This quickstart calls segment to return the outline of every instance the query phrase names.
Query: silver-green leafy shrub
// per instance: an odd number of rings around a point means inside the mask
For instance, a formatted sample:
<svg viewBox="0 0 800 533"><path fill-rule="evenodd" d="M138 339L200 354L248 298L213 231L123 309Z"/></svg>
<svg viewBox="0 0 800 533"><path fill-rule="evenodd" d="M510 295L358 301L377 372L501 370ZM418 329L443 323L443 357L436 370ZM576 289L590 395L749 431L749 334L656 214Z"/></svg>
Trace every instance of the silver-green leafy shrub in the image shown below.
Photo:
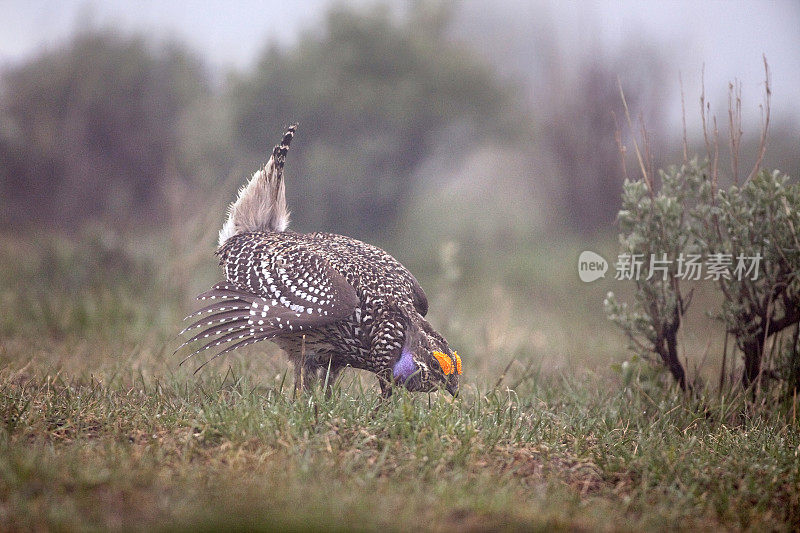
<svg viewBox="0 0 800 533"><path fill-rule="evenodd" d="M800 388L800 360L798 340L800 319L800 186L777 171L762 170L742 185L719 189L710 177L705 163L694 160L660 173L660 188L645 180L626 180L619 215L621 257L639 256L643 262L639 276L630 276L635 288L631 303L621 302L610 292L605 302L608 317L623 330L635 355L665 366L683 389L690 387L678 355L678 335L693 293L686 290L686 272L691 256L706 258L720 253L729 263L728 274L708 278L707 272L702 272L702 282L715 283L722 295L720 309L709 309L735 341L743 359L742 385L750 388L765 376L763 364L767 348L774 354L774 370L769 370L768 377L782 380L789 395ZM651 259L664 268L650 270Z"/></svg>

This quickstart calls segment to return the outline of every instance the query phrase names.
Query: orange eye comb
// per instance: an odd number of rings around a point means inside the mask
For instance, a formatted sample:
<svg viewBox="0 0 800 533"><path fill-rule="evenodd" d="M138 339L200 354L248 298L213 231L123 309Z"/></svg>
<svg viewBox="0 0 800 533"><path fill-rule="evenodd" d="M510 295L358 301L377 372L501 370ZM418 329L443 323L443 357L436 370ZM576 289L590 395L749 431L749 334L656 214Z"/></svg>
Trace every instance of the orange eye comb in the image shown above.
<svg viewBox="0 0 800 533"><path fill-rule="evenodd" d="M434 351L433 355L439 363L445 375L449 375L453 373L454 370L453 363L449 357L442 352Z"/></svg>
<svg viewBox="0 0 800 533"><path fill-rule="evenodd" d="M454 351L455 367L450 357L443 353L434 350L433 355L437 360L445 375L451 375L455 370L460 376L461 372L461 360L457 353Z"/></svg>

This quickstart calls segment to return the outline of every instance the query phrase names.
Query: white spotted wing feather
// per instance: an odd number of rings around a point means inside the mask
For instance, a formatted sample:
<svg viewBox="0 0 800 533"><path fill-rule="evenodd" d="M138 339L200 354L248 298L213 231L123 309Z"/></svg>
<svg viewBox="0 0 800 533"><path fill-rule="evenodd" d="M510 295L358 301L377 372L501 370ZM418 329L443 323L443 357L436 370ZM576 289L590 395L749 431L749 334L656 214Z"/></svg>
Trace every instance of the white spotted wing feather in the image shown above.
<svg viewBox="0 0 800 533"><path fill-rule="evenodd" d="M185 329L182 333L204 328L185 342L181 347L201 339L206 343L183 360L210 348L225 347L215 357L244 346L283 334L297 333L324 326L351 316L360 302L355 290L347 281L344 276L334 269L321 257L302 243L302 239L292 239L289 234L282 234L280 239L270 238L270 234L252 233L233 236L219 251L227 280L217 284L210 290L199 295L197 299L211 303L191 315L196 321Z"/></svg>

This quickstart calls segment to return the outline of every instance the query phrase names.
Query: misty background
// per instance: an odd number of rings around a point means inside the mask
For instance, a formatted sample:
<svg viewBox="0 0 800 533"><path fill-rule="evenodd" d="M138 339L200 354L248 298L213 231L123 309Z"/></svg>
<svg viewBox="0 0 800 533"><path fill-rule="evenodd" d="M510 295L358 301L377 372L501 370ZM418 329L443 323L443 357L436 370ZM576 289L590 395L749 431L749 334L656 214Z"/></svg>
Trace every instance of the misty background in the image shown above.
<svg viewBox="0 0 800 533"><path fill-rule="evenodd" d="M800 78L800 7L795 2L641 4L634 2L502 2L488 11L481 2L338 3L329 1L224 3L84 2L5 3L2 18L12 22L0 38L0 58L3 68L3 175L5 199L23 203L4 206L10 222L58 221L61 228L108 215L163 220L169 193L182 198L203 186L226 198L229 194L220 180L241 164L241 177L261 161L285 124L298 119L308 142L298 143L293 204L297 224L367 235L393 226L413 201L434 192L449 204L448 192L468 201L471 193L485 200L483 188L522 192L533 224L586 234L609 230L622 180L614 131L623 128L617 77L622 84L634 115L651 133L655 161L669 161L681 137L681 79L690 138L699 142L698 105L702 72L712 111L725 118L728 81L741 81L745 128L752 138L758 135L764 76L762 53L771 63L773 126L791 150L797 148ZM796 176L796 156L772 149L772 161Z"/></svg>
<svg viewBox="0 0 800 533"><path fill-rule="evenodd" d="M560 363L596 350L620 353L619 337L602 318L602 297L614 280L581 285L574 265L582 249L614 253L615 219L625 173L617 139L628 148L627 176L638 177L631 143L645 125L654 167L682 162L682 85L689 153L705 154L700 123L701 83L726 147L729 82L741 83L744 166L753 163L762 126L765 83L763 55L769 60L771 91L770 138L764 165L800 175L800 4L793 2L520 2L435 1L165 2L7 1L0 8L6 28L0 35L0 219L4 228L3 304L20 314L0 323L5 334L21 332L29 322L44 323L55 337L108 328L108 322L158 324L165 339L195 293L219 276L212 254L225 209L237 189L268 156L288 123L301 122L287 162L287 190L295 231L337 231L383 246L415 272L433 298L432 317L446 333L489 361L495 352L524 350ZM58 293L83 294L88 301L65 317ZM618 84L622 84L632 117L633 132L626 122ZM588 334L574 334L576 323Z"/></svg>

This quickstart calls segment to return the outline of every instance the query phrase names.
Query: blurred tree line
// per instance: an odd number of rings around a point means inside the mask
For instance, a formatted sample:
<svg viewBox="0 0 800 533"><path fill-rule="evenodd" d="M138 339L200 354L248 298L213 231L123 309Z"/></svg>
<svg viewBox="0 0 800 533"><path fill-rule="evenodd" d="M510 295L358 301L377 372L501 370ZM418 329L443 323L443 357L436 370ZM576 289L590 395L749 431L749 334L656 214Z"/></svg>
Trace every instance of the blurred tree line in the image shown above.
<svg viewBox="0 0 800 533"><path fill-rule="evenodd" d="M202 61L176 44L157 45L141 37L94 29L79 33L65 46L0 72L0 220L19 228L52 227L70 230L98 220L118 229L160 226L203 210L222 216L221 206L232 198L235 190L265 159L287 123L300 121L300 132L286 171L291 184L287 191L297 229L325 229L370 238L392 233L420 200L438 207L463 231L479 232L491 215L520 204L501 197L535 198L550 228L589 234L610 229L618 209L623 173L614 133L623 113L616 79L622 79L633 117L642 117L650 130L658 130L663 118L657 104L664 91L663 67L655 50L612 57L590 56L571 63L543 31L535 71L519 84L489 52L492 38L471 28L454 31L452 3L413 2L400 14L381 6L355 11L340 6L329 12L322 28L306 33L291 47L268 46L253 70L230 74L221 85L213 85ZM453 168L466 161L483 161L468 172L474 190L499 191L503 194L476 207L487 213L451 213L445 199L431 202L438 169ZM502 175L510 167L517 176Z"/></svg>
<svg viewBox="0 0 800 533"><path fill-rule="evenodd" d="M411 200L416 168L430 156L440 137L454 127L461 128L472 143L495 137L513 138L521 131L514 119L519 105L509 87L500 83L492 70L465 49L447 41L438 17L410 16L400 23L393 22L388 11L379 9L359 15L345 10L332 10L322 36L308 35L295 50L269 49L253 72L234 80L230 91L236 144L260 161L279 133L276 128L294 119L300 122L302 142L298 142L290 173L301 178L288 187L289 201L297 217L312 228L336 228L347 233L364 234L386 226L390 229Z"/></svg>
<svg viewBox="0 0 800 533"><path fill-rule="evenodd" d="M414 169L429 156L437 136L456 127L471 143L490 137L512 138L522 131L512 89L497 81L492 69L458 45L447 41L438 13L410 16L398 21L385 8L359 13L339 8L329 13L323 32L306 35L295 48L268 48L252 72L231 76L220 90L213 91L200 61L175 45L157 48L138 37L125 37L108 30L80 33L62 49L3 72L0 106L0 182L4 220L19 226L45 224L69 229L97 219L119 226L161 223L170 216L176 196L192 199L187 203L196 209L203 204L203 194L232 197L234 189L265 159L287 123L299 120L303 142L296 142L288 171L292 182L288 192L295 219L301 227L331 229L370 236L380 228L391 229L406 206L415 186ZM235 171L236 179L225 179Z"/></svg>
<svg viewBox="0 0 800 533"><path fill-rule="evenodd" d="M198 60L175 46L153 51L141 38L122 38L109 30L77 35L63 50L45 54L19 67L7 70L2 77L0 148L0 185L3 197L3 218L14 224L44 223L63 228L74 227L90 219L102 218L120 223L139 222L163 216L162 202L170 179L179 172L181 119L193 102L207 94L209 89Z"/></svg>

